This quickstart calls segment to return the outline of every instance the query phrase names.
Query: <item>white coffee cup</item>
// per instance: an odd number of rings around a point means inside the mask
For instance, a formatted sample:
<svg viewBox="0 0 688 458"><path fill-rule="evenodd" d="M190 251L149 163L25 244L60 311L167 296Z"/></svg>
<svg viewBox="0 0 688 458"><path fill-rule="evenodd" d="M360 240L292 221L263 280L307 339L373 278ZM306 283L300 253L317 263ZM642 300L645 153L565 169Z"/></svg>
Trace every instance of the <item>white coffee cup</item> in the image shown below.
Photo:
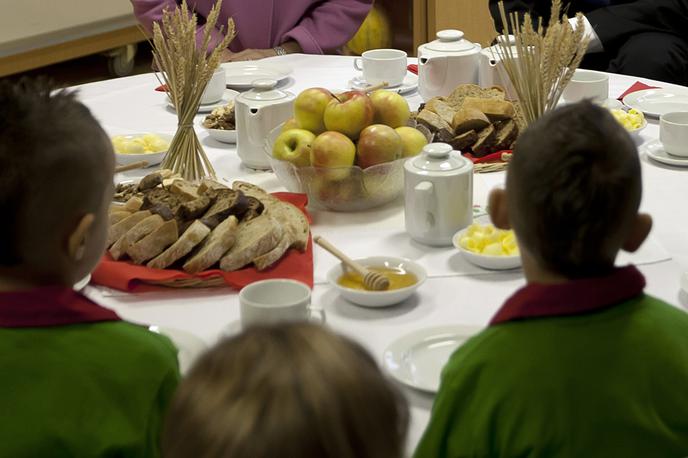
<svg viewBox="0 0 688 458"><path fill-rule="evenodd" d="M666 152L672 155L684 157L688 157L688 111L686 112L672 112L661 115L660 120L660 140Z"/></svg>
<svg viewBox="0 0 688 458"><path fill-rule="evenodd" d="M239 296L241 323L244 328L253 325L313 320L325 323L325 315L324 310L310 306L311 290L307 285L298 281L286 279L268 279L249 284L240 290Z"/></svg>
<svg viewBox="0 0 688 458"><path fill-rule="evenodd" d="M590 99L596 102L601 102L605 100L609 97L609 76L604 73L595 71L580 69L576 69L572 78L564 90L562 96L565 102L570 103L575 103L585 99Z"/></svg>
<svg viewBox="0 0 688 458"><path fill-rule="evenodd" d="M376 49L363 52L362 57L354 59L354 68L362 72L363 79L369 84L374 85L387 82L390 87L401 85L403 82L407 72L407 53L401 50L391 49Z"/></svg>
<svg viewBox="0 0 688 458"><path fill-rule="evenodd" d="M221 100L226 88L226 77L224 68L218 68L213 74L206 87L201 97L200 104L208 104L215 103Z"/></svg>

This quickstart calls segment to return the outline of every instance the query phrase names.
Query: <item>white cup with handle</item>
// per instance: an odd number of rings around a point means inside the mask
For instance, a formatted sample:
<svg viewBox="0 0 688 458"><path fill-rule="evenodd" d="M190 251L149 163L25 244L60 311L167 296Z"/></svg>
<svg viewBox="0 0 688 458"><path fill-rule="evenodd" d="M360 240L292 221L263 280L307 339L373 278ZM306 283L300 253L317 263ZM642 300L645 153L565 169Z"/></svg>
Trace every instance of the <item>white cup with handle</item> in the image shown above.
<svg viewBox="0 0 688 458"><path fill-rule="evenodd" d="M398 86L402 84L407 73L407 54L405 51L393 49L376 49L363 52L362 57L354 59L354 68L362 73L363 80L372 85L376 85L385 82L391 87Z"/></svg>
<svg viewBox="0 0 688 458"><path fill-rule="evenodd" d="M282 322L315 321L325 323L325 311L311 306L311 290L305 283L288 279L268 279L249 284L240 290L239 297L241 321L243 329L252 325L271 324Z"/></svg>
<svg viewBox="0 0 688 458"><path fill-rule="evenodd" d="M203 94L202 92L200 103L205 105L219 102L224 94L226 87L226 76L224 68L218 67L213 74L208 82Z"/></svg>
<svg viewBox="0 0 688 458"><path fill-rule="evenodd" d="M688 111L684 112L672 112L661 115L660 120L660 140L666 152L671 155L688 158Z"/></svg>
<svg viewBox="0 0 688 458"><path fill-rule="evenodd" d="M581 69L577 69L561 95L566 103L575 103L585 99L590 99L594 102L602 102L609 98L609 76L601 72Z"/></svg>

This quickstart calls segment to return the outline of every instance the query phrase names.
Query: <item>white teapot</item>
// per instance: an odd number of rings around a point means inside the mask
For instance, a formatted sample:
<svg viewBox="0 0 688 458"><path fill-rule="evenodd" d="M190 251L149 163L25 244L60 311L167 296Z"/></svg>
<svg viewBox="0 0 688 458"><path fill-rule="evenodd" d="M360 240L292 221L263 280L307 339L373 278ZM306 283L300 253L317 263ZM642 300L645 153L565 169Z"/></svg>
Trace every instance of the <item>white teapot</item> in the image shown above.
<svg viewBox="0 0 688 458"><path fill-rule="evenodd" d="M508 99L513 100L517 100L517 95L506 71L504 65L502 58L503 54L499 45L493 45L493 46L482 50L480 54L479 73L479 84L483 87L500 86L505 89ZM515 37L509 34L508 44L514 57L518 57L518 53L515 44ZM497 41L504 41L503 36L498 36Z"/></svg>
<svg viewBox="0 0 688 458"><path fill-rule="evenodd" d="M296 96L292 93L275 89L277 81L270 79L258 79L252 82L253 89L237 96L235 100L235 112L237 136L237 152L244 165L250 168L267 170L271 168L265 149L265 140L273 129L293 116L293 103Z"/></svg>
<svg viewBox="0 0 688 458"><path fill-rule="evenodd" d="M475 44L463 38L465 34L458 30L449 29L436 32L437 40L418 46L418 91L422 98L426 101L435 96L448 96L459 84L468 83L478 84L479 79L479 59L481 48L480 44Z"/></svg>
<svg viewBox="0 0 688 458"><path fill-rule="evenodd" d="M473 163L445 143L432 143L425 146L420 155L408 159L404 164L405 174L405 219L406 229L413 239L424 244L439 246L452 246L452 238L454 234L472 223L473 209Z"/></svg>

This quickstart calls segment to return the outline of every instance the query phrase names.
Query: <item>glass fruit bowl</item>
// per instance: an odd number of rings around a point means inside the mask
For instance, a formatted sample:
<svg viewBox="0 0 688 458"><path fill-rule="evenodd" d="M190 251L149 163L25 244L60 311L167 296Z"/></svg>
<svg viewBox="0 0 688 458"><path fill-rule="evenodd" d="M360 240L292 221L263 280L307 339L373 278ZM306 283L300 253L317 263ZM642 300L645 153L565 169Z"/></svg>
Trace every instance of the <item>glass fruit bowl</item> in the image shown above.
<svg viewBox="0 0 688 458"><path fill-rule="evenodd" d="M363 169L357 166L328 168L310 166L298 167L291 163L272 157L273 144L281 132L281 125L271 131L265 143L265 150L273 171L288 191L308 194L309 203L319 207L335 211L348 212L367 210L387 203L395 199L404 191L404 163L406 158L376 165Z"/></svg>

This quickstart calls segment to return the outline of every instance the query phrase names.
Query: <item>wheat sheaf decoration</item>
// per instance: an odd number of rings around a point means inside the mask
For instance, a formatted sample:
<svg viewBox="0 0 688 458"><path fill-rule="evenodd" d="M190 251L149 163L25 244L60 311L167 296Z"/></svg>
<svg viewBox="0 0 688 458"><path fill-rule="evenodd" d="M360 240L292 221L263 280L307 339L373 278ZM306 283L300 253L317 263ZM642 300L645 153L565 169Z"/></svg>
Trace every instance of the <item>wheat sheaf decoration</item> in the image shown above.
<svg viewBox="0 0 688 458"><path fill-rule="evenodd" d="M186 0L183 0L181 6L172 10L164 9L162 21L153 24L153 60L160 72L156 74L160 82L166 85L170 99L177 113L178 119L177 130L171 142L162 167L178 172L183 178L192 181L208 176L215 176L215 172L202 147L193 128L193 119L199 108L201 97L211 77L219 65L222 50L226 49L236 34L234 21L230 18L225 26L217 24L222 0L216 2L207 17L201 44L197 44L196 38L197 16L188 6ZM212 30L219 30L224 38L211 49Z"/></svg>
<svg viewBox="0 0 688 458"><path fill-rule="evenodd" d="M526 124L530 124L545 113L555 108L565 88L580 64L589 44L590 38L584 34L584 19L582 13L576 13L576 27L572 27L567 18L561 16L562 6L561 0L553 0L549 22L545 29L541 18L535 28L530 14L524 14L522 24L517 13L512 13L507 17L502 1L498 4L504 27L497 43L497 53L502 61L506 72L518 97ZM509 28L513 36L509 37Z"/></svg>

